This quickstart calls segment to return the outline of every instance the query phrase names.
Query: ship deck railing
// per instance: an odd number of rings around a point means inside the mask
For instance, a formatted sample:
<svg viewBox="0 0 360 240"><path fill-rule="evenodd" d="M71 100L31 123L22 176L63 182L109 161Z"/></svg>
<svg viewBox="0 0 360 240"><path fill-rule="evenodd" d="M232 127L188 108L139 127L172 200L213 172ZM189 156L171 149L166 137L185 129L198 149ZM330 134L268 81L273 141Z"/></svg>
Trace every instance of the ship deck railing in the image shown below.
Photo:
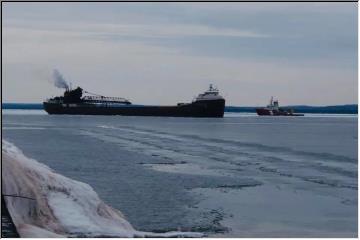
<svg viewBox="0 0 360 240"><path fill-rule="evenodd" d="M128 102L130 101L124 98L118 97L112 97L96 96L85 96L84 95L83 100L88 101L94 101L111 102Z"/></svg>

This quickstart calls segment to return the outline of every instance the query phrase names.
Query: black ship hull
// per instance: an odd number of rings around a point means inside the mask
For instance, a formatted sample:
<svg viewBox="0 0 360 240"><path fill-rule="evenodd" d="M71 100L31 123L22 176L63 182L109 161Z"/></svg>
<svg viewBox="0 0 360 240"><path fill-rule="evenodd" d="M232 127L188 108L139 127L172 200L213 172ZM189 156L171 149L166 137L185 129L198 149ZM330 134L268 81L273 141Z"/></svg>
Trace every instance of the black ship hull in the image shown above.
<svg viewBox="0 0 360 240"><path fill-rule="evenodd" d="M46 112L50 114L60 114L83 115L114 115L137 116L152 116L175 117L196 117L219 118L223 117L224 113L225 103L225 99L217 99L215 100L208 100L198 101L187 104L180 104L176 106L151 106L135 105L131 104L114 106L110 105L99 105L83 103L71 103L67 104L63 103L56 103L44 102L43 105Z"/></svg>

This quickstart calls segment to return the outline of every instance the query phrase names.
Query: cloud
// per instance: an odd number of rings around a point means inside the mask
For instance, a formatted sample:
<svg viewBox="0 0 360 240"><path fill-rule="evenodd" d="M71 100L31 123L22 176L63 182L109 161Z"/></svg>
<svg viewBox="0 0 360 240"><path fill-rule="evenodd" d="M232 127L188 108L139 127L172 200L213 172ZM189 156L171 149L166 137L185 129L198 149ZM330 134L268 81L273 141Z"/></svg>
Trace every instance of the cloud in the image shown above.
<svg viewBox="0 0 360 240"><path fill-rule="evenodd" d="M55 94L55 90L44 90L44 86L51 88L50 84L44 85L47 80L39 81L41 71L51 73L54 67L58 67L73 84L79 85L90 91L97 92L106 95L121 96L129 98L138 103L161 104L173 104L177 102L190 101L192 97L207 87L209 83L217 84L227 98L228 104L235 105L260 105L268 100L269 95L275 95L288 104L294 103L320 104L324 101L331 102L337 93L337 100L343 102L351 102L356 92L353 87L356 83L355 76L351 71L335 69L319 68L313 62L313 67L289 67L273 61L253 61L238 59L218 58L211 58L204 56L185 55L171 48L150 46L143 43L130 41L112 42L105 42L87 38L87 33L75 31L67 35L60 31L52 31L12 28L5 28L4 49L5 91L5 98L10 99L35 99L39 102L50 94ZM24 81L34 83L27 90L25 96L20 95L11 96L15 88ZM24 66L28 66L28 71L20 71ZM23 41L13 41L16 39L23 39ZM305 85L310 82L311 88ZM338 86L340 81L344 86ZM321 98L318 97L321 91Z"/></svg>
<svg viewBox="0 0 360 240"><path fill-rule="evenodd" d="M289 6L285 15L272 6L269 11L263 6L256 10L218 7L195 9L184 4L181 8L173 7L170 12L168 8L154 7L150 12L147 8L133 7L136 11L127 10L124 15L103 5L97 15L89 22L75 17L95 13L79 3L77 10L66 15L60 6L55 12L49 4L46 12L41 8L34 8L31 17L22 12L5 12L3 30L3 84L5 101L30 102L37 102L60 92L47 82L53 69L58 68L73 85L79 85L92 92L97 92L104 95L126 97L137 103L160 104L172 104L191 100L193 96L206 88L209 83L215 83L226 96L229 105L261 105L267 102L270 95L276 95L283 104L332 104L357 102L357 72L356 43L353 39L352 27L347 28L337 22L338 18L345 18L344 23L353 19L338 16L334 8L325 14L326 18L320 15L315 19L306 15L301 15L301 11L291 11ZM165 17L172 14L176 16L167 22ZM67 18L51 17L52 13ZM264 18L257 13L264 12ZM105 14L107 8L110 14ZM116 16L121 15L121 21ZM284 19L291 23L285 23Z"/></svg>
<svg viewBox="0 0 360 240"><path fill-rule="evenodd" d="M33 28L34 31L42 31L58 33L63 33L77 35L76 33L84 35L86 33L87 37L102 36L111 36L115 37L122 36L138 38L140 37L145 38L171 38L176 37L219 36L227 37L260 38L271 37L268 35L249 30L243 30L227 28L218 28L210 26L197 24L128 24L95 23L85 23L81 22L69 23L52 23L36 22L34 29L34 22L30 23L22 21L13 20L11 24L5 24L5 27L10 29L10 31L16 29L25 31Z"/></svg>

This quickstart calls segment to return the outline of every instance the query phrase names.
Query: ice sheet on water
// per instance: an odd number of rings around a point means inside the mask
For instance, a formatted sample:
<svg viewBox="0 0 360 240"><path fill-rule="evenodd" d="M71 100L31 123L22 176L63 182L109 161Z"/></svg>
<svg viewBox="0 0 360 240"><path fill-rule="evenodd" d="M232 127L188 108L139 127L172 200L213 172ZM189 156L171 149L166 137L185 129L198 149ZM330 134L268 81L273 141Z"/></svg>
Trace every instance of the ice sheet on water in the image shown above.
<svg viewBox="0 0 360 240"><path fill-rule="evenodd" d="M84 132L84 134L110 142L118 144L127 149L134 151L139 151L149 155L156 154L171 161L184 161L188 164L175 165L177 164L165 165L149 165L155 170L168 172L206 174L212 175L225 174L221 169L227 169L231 165L247 168L257 168L257 172L261 173L266 172L283 177L297 178L303 181L334 187L357 189L357 172L353 165L357 163L357 159L330 153L310 152L294 149L284 146L272 146L256 143L237 141L236 140L208 138L192 135L168 133L157 130L139 128L139 127L100 125L99 128L106 129L111 129L111 131L101 131L91 130Z"/></svg>
<svg viewBox="0 0 360 240"><path fill-rule="evenodd" d="M4 127L1 129L8 130L44 130L47 128L41 127Z"/></svg>

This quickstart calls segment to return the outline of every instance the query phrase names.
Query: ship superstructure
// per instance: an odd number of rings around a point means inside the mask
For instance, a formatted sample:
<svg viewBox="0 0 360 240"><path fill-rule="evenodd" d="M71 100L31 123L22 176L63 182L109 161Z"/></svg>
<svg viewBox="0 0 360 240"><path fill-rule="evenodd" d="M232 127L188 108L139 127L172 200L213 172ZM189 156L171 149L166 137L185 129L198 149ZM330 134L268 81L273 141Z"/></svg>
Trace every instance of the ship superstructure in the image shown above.
<svg viewBox="0 0 360 240"><path fill-rule="evenodd" d="M214 100L223 99L223 97L219 95L219 90L216 88L211 84L210 83L209 89L203 93L198 95L195 99L194 101L199 101Z"/></svg>
<svg viewBox="0 0 360 240"><path fill-rule="evenodd" d="M113 104L130 104L132 103L128 100L124 98L114 97L106 97L101 95L88 92L79 87L73 90L67 88L65 92L64 91L64 96L57 97L49 99L46 101L47 103L62 104L75 104L79 103L88 104L102 104L106 105ZM86 93L90 95L83 96L83 93Z"/></svg>

